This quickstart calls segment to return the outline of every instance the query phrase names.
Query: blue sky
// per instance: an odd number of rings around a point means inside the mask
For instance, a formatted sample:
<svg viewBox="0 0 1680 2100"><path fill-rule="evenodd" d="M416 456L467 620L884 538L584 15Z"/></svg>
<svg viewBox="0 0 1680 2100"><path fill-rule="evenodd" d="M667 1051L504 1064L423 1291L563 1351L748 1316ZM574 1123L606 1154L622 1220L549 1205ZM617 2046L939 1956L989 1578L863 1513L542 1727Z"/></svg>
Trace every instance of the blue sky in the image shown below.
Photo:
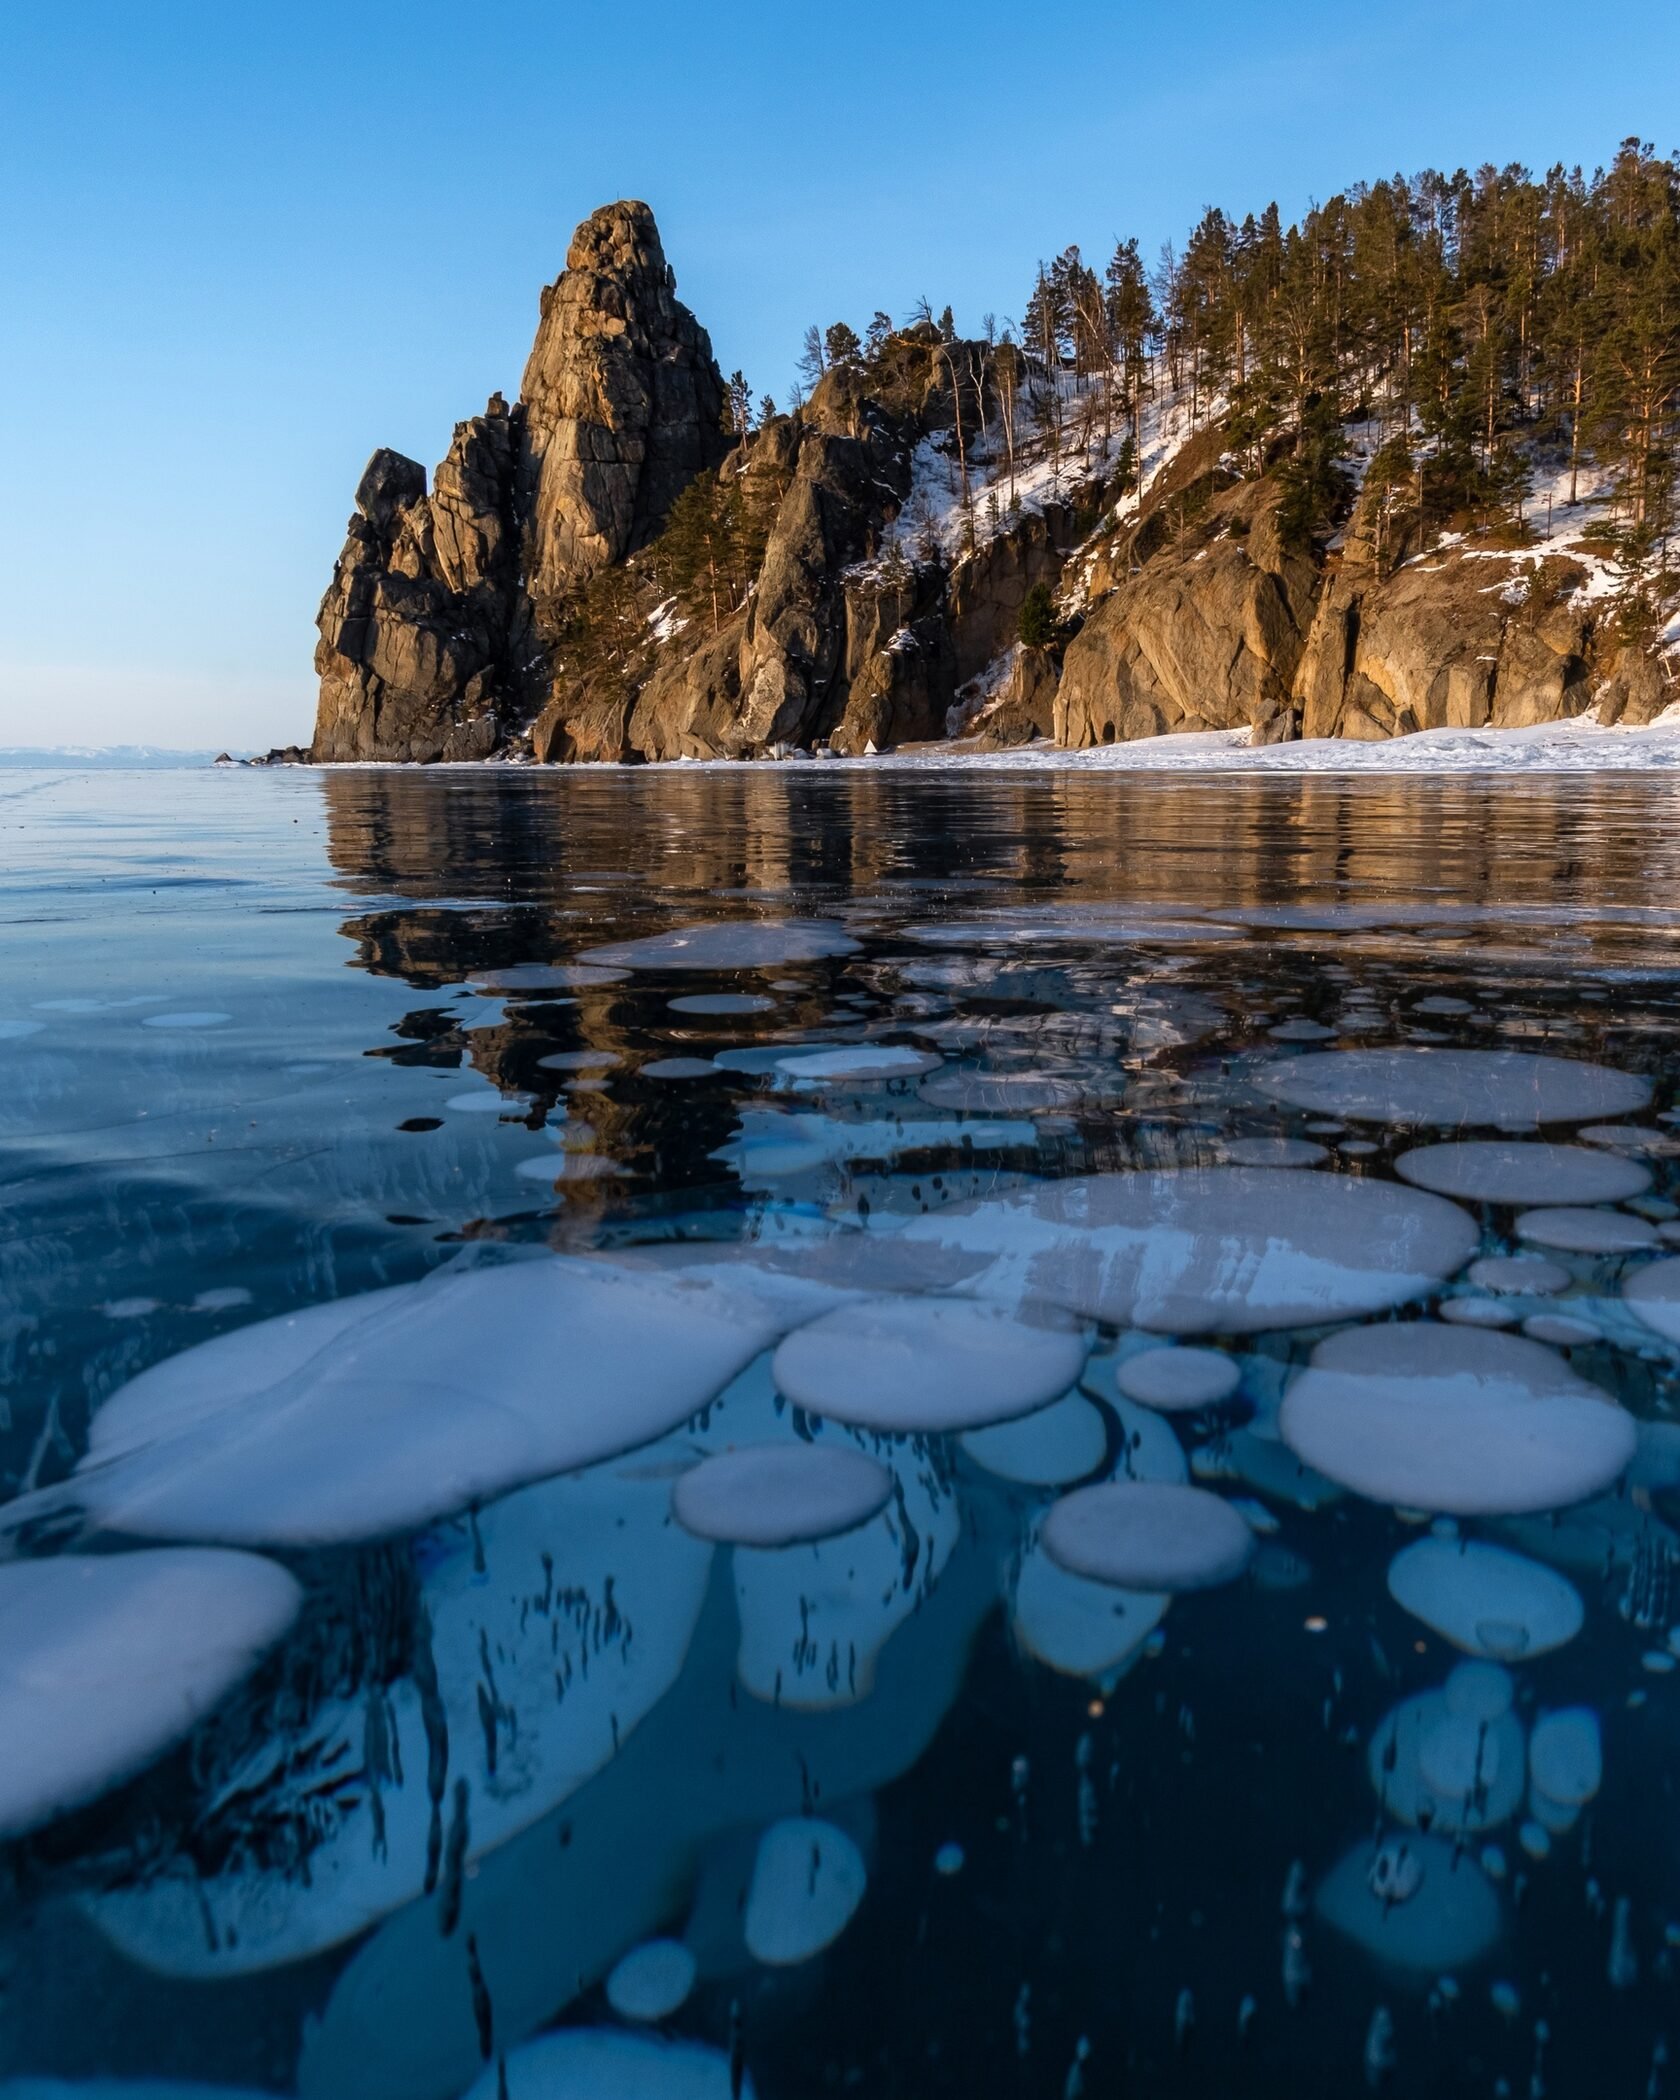
<svg viewBox="0 0 1680 2100"><path fill-rule="evenodd" d="M1630 132L1670 152L1680 140L1672 6L1626 0L1589 10L1545 0L1443 5L1023 4L605 5L564 0L151 1L9 0L0 44L0 743L143 741L254 746L309 736L313 621L365 455L384 442L434 465L456 419L517 386L543 283L558 273L572 224L599 201L637 195L654 205L683 295L757 392L786 393L805 324L950 300L961 324L1020 311L1036 259L1074 240L1095 256L1135 232L1150 255L1212 202L1241 213L1276 197L1287 217L1354 180L1428 164L1603 162Z"/></svg>

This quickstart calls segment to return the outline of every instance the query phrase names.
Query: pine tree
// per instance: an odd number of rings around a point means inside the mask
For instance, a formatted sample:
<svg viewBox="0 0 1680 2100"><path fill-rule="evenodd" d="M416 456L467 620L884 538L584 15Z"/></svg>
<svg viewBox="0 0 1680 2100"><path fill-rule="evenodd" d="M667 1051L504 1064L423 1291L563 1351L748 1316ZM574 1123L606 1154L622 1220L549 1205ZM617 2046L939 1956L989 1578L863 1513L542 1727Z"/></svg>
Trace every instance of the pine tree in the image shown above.
<svg viewBox="0 0 1680 2100"><path fill-rule="evenodd" d="M842 320L829 325L823 341L829 367L845 365L857 361L862 351L862 345L854 330Z"/></svg>

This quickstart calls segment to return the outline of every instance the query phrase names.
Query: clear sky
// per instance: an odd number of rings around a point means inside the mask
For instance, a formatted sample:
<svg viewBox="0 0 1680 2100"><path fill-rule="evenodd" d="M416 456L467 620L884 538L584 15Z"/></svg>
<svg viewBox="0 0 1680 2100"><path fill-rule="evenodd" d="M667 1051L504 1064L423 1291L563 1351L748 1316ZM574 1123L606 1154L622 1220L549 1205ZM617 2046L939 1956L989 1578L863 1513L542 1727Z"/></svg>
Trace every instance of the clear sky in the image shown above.
<svg viewBox="0 0 1680 2100"><path fill-rule="evenodd" d="M1673 0L1250 5L1084 0L860 0L834 5L542 0L8 0L0 34L0 741L260 746L310 735L313 623L362 462L377 443L435 464L457 419L517 387L543 284L559 271L572 225L598 202L638 195L654 206L683 296L709 329L721 365L785 396L805 324L951 302L961 325L1020 312L1036 260L1075 240L1096 260L1133 232L1151 255L1212 202L1240 215L1276 197L1287 218L1352 181L1427 165L1602 163L1631 132L1670 152L1680 140Z"/></svg>

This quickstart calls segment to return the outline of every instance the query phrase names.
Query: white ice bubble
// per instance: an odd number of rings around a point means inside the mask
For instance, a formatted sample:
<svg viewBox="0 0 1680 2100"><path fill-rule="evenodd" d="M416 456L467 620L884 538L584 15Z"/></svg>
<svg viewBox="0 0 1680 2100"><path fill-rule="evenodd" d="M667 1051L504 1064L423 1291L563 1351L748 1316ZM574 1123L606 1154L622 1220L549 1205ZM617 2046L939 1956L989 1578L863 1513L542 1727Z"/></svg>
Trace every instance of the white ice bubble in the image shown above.
<svg viewBox="0 0 1680 2100"><path fill-rule="evenodd" d="M680 1477L673 1488L672 1507L678 1522L695 1537L717 1542L771 1549L830 1538L851 1530L876 1515L893 1495L892 1471L863 1452L836 1443L753 1443L716 1453Z"/></svg>
<svg viewBox="0 0 1680 2100"><path fill-rule="evenodd" d="M248 1288L237 1286L224 1286L199 1291L192 1300L191 1310L212 1313L242 1308L252 1303L252 1293Z"/></svg>
<svg viewBox="0 0 1680 2100"><path fill-rule="evenodd" d="M520 1178L549 1185L565 1182L581 1182L621 1177L627 1170L622 1164L602 1154L556 1150L522 1160L514 1165L513 1172Z"/></svg>
<svg viewBox="0 0 1680 2100"><path fill-rule="evenodd" d="M531 1098L526 1095L505 1095L489 1089L473 1089L448 1096L444 1104L450 1112L466 1114L490 1114L520 1116L528 1112L531 1106Z"/></svg>
<svg viewBox="0 0 1680 2100"><path fill-rule="evenodd" d="M472 991L489 996L504 996L509 998L538 997L546 993L602 987L625 981L629 972L584 964L547 965L530 963L474 974L468 982Z"/></svg>
<svg viewBox="0 0 1680 2100"><path fill-rule="evenodd" d="M1167 1594L1133 1592L1071 1574L1059 1567L1036 1537L1023 1554L1012 1604L1012 1626L1016 1639L1027 1652L1060 1673L1088 1679L1107 1691L1136 1659L1172 1601Z"/></svg>
<svg viewBox="0 0 1680 2100"><path fill-rule="evenodd" d="M1047 1511L1040 1534L1044 1552L1067 1573L1132 1591L1173 1593L1217 1587L1240 1576L1254 1549L1254 1534L1239 1512L1206 1489L1159 1482L1116 1481L1074 1490Z"/></svg>
<svg viewBox="0 0 1680 2100"><path fill-rule="evenodd" d="M497 2057L470 2086L462 2100L737 2100L728 2054L692 2041L670 2040L618 2030L569 2027L543 2034ZM743 2075L738 2100L753 2100L753 2080Z"/></svg>
<svg viewBox="0 0 1680 2100"><path fill-rule="evenodd" d="M1217 1167L1099 1175L1025 1187L1002 1197L954 1203L904 1227L906 1241L933 1241L991 1258L976 1288L988 1295L1058 1304L1089 1317L1176 1334L1234 1333L1328 1322L1392 1307L1431 1289L1473 1253L1478 1235L1469 1215L1442 1199L1391 1183L1269 1168Z"/></svg>
<svg viewBox="0 0 1680 2100"><path fill-rule="evenodd" d="M1518 1318L1517 1310L1509 1304L1490 1297L1458 1296L1443 1299L1437 1309L1438 1318L1447 1323L1482 1328L1502 1328L1515 1324Z"/></svg>
<svg viewBox="0 0 1680 2100"><path fill-rule="evenodd" d="M740 993L686 994L672 999L668 1003L670 1011L692 1015L715 1016L738 1016L772 1010L776 1002L765 995Z"/></svg>
<svg viewBox="0 0 1680 2100"><path fill-rule="evenodd" d="M1233 1358L1214 1349L1187 1346L1144 1349L1120 1359L1115 1367L1115 1385L1126 1398L1161 1412L1191 1411L1225 1402L1237 1391L1241 1373Z"/></svg>
<svg viewBox="0 0 1680 2100"><path fill-rule="evenodd" d="M1520 1213L1516 1221L1516 1235L1525 1242L1559 1251L1602 1256L1641 1252L1658 1244L1658 1236L1651 1223L1623 1212L1562 1206L1532 1209Z"/></svg>
<svg viewBox="0 0 1680 2100"><path fill-rule="evenodd" d="M1680 1344L1680 1256L1659 1261L1634 1272L1623 1284L1623 1296L1630 1308L1645 1325L1670 1342Z"/></svg>
<svg viewBox="0 0 1680 2100"><path fill-rule="evenodd" d="M141 1025L160 1030L197 1030L218 1027L231 1021L231 1014L213 1010L194 1010L145 1016Z"/></svg>
<svg viewBox="0 0 1680 2100"><path fill-rule="evenodd" d="M613 1050L593 1049L578 1049L547 1054L538 1059L539 1068L571 1072L614 1068L623 1062L621 1054Z"/></svg>
<svg viewBox="0 0 1680 2100"><path fill-rule="evenodd" d="M1501 1923L1498 1895L1480 1867L1448 1841L1414 1832L1379 1844L1364 1840L1345 1856L1318 1887L1315 1902L1323 1919L1382 1963L1428 1975L1468 1966L1487 1952L1498 1936Z"/></svg>
<svg viewBox="0 0 1680 2100"><path fill-rule="evenodd" d="M1403 1548L1390 1563L1387 1586L1400 1607L1468 1654L1506 1662L1532 1658L1567 1644L1580 1631L1584 1614L1580 1594L1562 1574L1522 1555L1489 1543L1428 1537Z"/></svg>
<svg viewBox="0 0 1680 2100"><path fill-rule="evenodd" d="M1042 1071L983 1071L960 1066L942 1071L921 1082L919 1095L931 1105L980 1114L1019 1114L1068 1109L1078 1105L1091 1090L1067 1075Z"/></svg>
<svg viewBox="0 0 1680 2100"><path fill-rule="evenodd" d="M917 1077L937 1067L942 1061L936 1056L906 1047L859 1044L805 1054L792 1053L778 1059L774 1070L793 1086L808 1087L852 1081L883 1082Z"/></svg>
<svg viewBox="0 0 1680 2100"><path fill-rule="evenodd" d="M858 947L837 922L817 920L746 920L697 924L585 951L586 962L635 970L713 970L758 969L853 954Z"/></svg>
<svg viewBox="0 0 1680 2100"><path fill-rule="evenodd" d="M1413 1826L1459 1833L1491 1829L1519 1812L1525 1791L1524 1738L1521 1722L1511 1709L1488 1719L1452 1711L1443 1690L1433 1690L1405 1699L1384 1718L1372 1736L1366 1763L1370 1780L1386 1814Z"/></svg>
<svg viewBox="0 0 1680 2100"><path fill-rule="evenodd" d="M1602 1781L1602 1748L1598 1717L1591 1709L1578 1707L1544 1713L1536 1723L1529 1744L1529 1772L1536 1793L1557 1806L1574 1812L1596 1796Z"/></svg>
<svg viewBox="0 0 1680 2100"><path fill-rule="evenodd" d="M1262 1090L1297 1107L1361 1120L1436 1127L1485 1126L1508 1130L1526 1130L1549 1122L1582 1122L1641 1109L1651 1097L1649 1081L1597 1065L1518 1051L1412 1048L1311 1053L1266 1068L1256 1080Z"/></svg>
<svg viewBox="0 0 1680 2100"><path fill-rule="evenodd" d="M962 1450L974 1462L997 1477L1030 1486L1058 1486L1089 1474L1102 1462L1107 1446L1107 1432L1101 1413L1082 1393L1070 1393L1062 1399L1025 1417L965 1433L961 1439Z"/></svg>
<svg viewBox="0 0 1680 2100"><path fill-rule="evenodd" d="M1450 1673L1443 1688L1443 1695L1448 1713L1480 1722L1492 1722L1511 1709L1514 1700L1515 1683L1508 1669L1496 1662L1471 1660L1458 1664Z"/></svg>
<svg viewBox="0 0 1680 2100"><path fill-rule="evenodd" d="M746 1947L756 1960L771 1966L790 1966L809 1959L836 1940L853 1916L865 1892L866 1878L862 1856L852 1838L832 1824L813 1818L793 1816L771 1825L760 1839L743 1920Z"/></svg>
<svg viewBox="0 0 1680 2100"><path fill-rule="evenodd" d="M656 2022L667 2018L678 2010L691 1994L698 1969L694 1955L679 1941L665 1938L644 1942L623 1956L608 1974L604 1988L609 2006L622 2018L642 2022Z"/></svg>
<svg viewBox="0 0 1680 2100"><path fill-rule="evenodd" d="M652 1060L641 1067L639 1076L668 1080L673 1080L715 1076L719 1068L712 1060L683 1056Z"/></svg>
<svg viewBox="0 0 1680 2100"><path fill-rule="evenodd" d="M1570 1272L1560 1264L1539 1256L1487 1256L1474 1261L1466 1272L1468 1281L1479 1290L1516 1294L1553 1295L1565 1289L1571 1281Z"/></svg>
<svg viewBox="0 0 1680 2100"><path fill-rule="evenodd" d="M42 1031L47 1024L22 1018L0 1018L0 1042L22 1040Z"/></svg>
<svg viewBox="0 0 1680 2100"><path fill-rule="evenodd" d="M1642 1192L1650 1186L1650 1173L1636 1162L1583 1146L1532 1141L1468 1141L1422 1146L1398 1155L1395 1170L1408 1182L1448 1197L1505 1205L1590 1204L1619 1201Z"/></svg>
<svg viewBox="0 0 1680 2100"><path fill-rule="evenodd" d="M1327 1148L1310 1140L1272 1136L1230 1139L1225 1146L1225 1153L1231 1163L1237 1166L1294 1168L1309 1167L1319 1164L1329 1157Z"/></svg>
<svg viewBox="0 0 1680 2100"><path fill-rule="evenodd" d="M1076 1323L1050 1310L1023 1317L1000 1304L958 1297L876 1298L844 1305L790 1334L776 1351L773 1367L777 1387L806 1411L857 1427L901 1434L959 1432L1030 1413L1066 1392L1076 1380L1085 1358L1084 1335Z"/></svg>
<svg viewBox="0 0 1680 2100"><path fill-rule="evenodd" d="M628 1269L598 1261L547 1257L451 1273L244 1327L154 1366L114 1394L96 1414L76 1485L89 1512L114 1531L242 1544L310 1545L391 1535L550 1474L575 1470L659 1437L693 1414L798 1317L836 1302L828 1290L748 1271Z"/></svg>
<svg viewBox="0 0 1680 2100"><path fill-rule="evenodd" d="M1599 1330L1587 1322L1564 1314L1547 1313L1532 1316L1522 1322L1522 1333L1532 1340L1557 1347L1570 1348L1592 1343L1600 1339Z"/></svg>
<svg viewBox="0 0 1680 2100"><path fill-rule="evenodd" d="M9 1747L0 1767L0 1836L15 1837L95 1798L138 1772L190 1731L245 1676L294 1621L303 1595L292 1575L269 1561L244 1553L165 1547L108 1556L72 1555L0 1566L0 1738Z"/></svg>
<svg viewBox="0 0 1680 2100"><path fill-rule="evenodd" d="M1546 1347L1503 1333L1418 1321L1351 1329L1321 1343L1285 1395L1279 1418L1282 1437L1307 1464L1370 1499L1404 1508L1461 1515L1553 1510L1596 1494L1617 1478L1633 1456L1636 1438L1634 1419Z"/></svg>
<svg viewBox="0 0 1680 2100"><path fill-rule="evenodd" d="M1321 1042L1332 1037L1336 1031L1332 1028L1303 1017L1290 1017L1267 1031L1271 1039L1280 1042Z"/></svg>

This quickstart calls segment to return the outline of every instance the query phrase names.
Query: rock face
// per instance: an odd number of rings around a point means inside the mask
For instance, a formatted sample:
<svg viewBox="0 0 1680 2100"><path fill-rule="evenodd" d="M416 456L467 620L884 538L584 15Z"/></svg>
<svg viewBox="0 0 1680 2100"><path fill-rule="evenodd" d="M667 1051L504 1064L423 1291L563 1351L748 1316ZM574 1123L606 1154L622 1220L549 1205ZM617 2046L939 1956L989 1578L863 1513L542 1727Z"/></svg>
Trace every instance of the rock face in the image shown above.
<svg viewBox="0 0 1680 2100"><path fill-rule="evenodd" d="M1074 748L1176 731L1249 727L1258 741L1275 741L1295 733L1292 690L1312 620L1317 573L1309 556L1288 546L1278 522L1279 492L1274 483L1241 482L1211 498L1202 514L1202 529L1185 544L1159 554L1101 599L1067 649L1053 714L1055 740Z"/></svg>
<svg viewBox="0 0 1680 2100"><path fill-rule="evenodd" d="M563 273L542 295L540 325L521 383L525 412L520 482L528 587L538 606L550 605L576 584L645 544L658 532L676 498L697 474L720 463L729 445L724 430L724 391L705 330L675 297L675 275L666 261L652 213L644 203L624 203L598 210L577 229Z"/></svg>
<svg viewBox="0 0 1680 2100"><path fill-rule="evenodd" d="M496 395L484 414L459 425L428 497L422 467L391 450L376 451L358 486L347 538L319 613L316 664L321 686L313 753L317 759L449 760L487 756L542 708L569 591L655 534L682 488L726 451L722 384L705 333L676 297L652 215L643 203L620 203L596 211L574 235L565 272L547 291L521 400L511 409Z"/></svg>

